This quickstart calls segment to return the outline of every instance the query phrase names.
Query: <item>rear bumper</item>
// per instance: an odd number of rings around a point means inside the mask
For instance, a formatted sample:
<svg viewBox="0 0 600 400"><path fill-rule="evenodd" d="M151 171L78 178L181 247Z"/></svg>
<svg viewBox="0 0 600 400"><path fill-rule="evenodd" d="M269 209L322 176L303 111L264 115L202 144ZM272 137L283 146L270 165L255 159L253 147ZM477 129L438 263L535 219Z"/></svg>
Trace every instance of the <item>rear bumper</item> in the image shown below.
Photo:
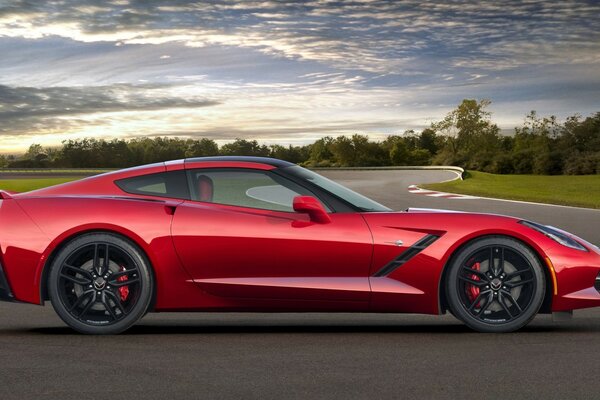
<svg viewBox="0 0 600 400"><path fill-rule="evenodd" d="M12 292L1 263L0 264L0 301L16 302L14 301L16 301Z"/></svg>

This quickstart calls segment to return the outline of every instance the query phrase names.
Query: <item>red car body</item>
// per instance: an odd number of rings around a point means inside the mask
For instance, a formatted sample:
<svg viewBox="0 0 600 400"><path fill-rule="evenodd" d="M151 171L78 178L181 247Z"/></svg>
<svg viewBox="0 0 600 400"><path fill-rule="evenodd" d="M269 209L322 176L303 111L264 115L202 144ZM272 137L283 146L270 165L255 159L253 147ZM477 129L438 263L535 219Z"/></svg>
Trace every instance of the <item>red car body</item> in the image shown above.
<svg viewBox="0 0 600 400"><path fill-rule="evenodd" d="M443 282L445 268L458 249L476 238L492 235L500 235L518 239L534 251L546 269L547 287L543 311L564 311L600 305L600 294L595 287L600 268L600 253L596 247L582 241L588 251L580 251L561 245L551 238L524 225L518 219L496 215L463 213L429 210L411 210L396 212L329 212L323 221L315 220L310 213L287 212L126 193L114 181L158 172L208 168L270 170L278 169L277 163L262 159L209 159L181 160L118 171L23 194L0 193L0 264L4 277L3 299L42 305L47 298L46 279L50 263L63 244L72 238L87 232L108 231L125 237L136 243L149 259L155 278L154 311L296 311L395 312L438 314L446 310ZM415 248L415 243L430 239L431 243Z"/></svg>

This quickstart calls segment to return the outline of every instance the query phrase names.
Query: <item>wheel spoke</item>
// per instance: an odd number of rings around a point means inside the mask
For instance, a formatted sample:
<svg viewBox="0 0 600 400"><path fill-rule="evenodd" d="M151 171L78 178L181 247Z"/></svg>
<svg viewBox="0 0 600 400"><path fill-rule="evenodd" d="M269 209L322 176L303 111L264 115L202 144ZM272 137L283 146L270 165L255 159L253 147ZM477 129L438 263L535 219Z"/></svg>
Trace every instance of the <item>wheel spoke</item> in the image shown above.
<svg viewBox="0 0 600 400"><path fill-rule="evenodd" d="M500 274L504 274L505 254L504 247L500 248L500 255L498 267L498 273Z"/></svg>
<svg viewBox="0 0 600 400"><path fill-rule="evenodd" d="M99 245L95 243L94 248L93 268L93 269L96 273L100 275L101 273L101 267L99 264Z"/></svg>
<svg viewBox="0 0 600 400"><path fill-rule="evenodd" d="M60 276L64 279L68 280L74 283L82 286L91 284L91 280L86 279L71 275L66 274L63 272L61 272Z"/></svg>
<svg viewBox="0 0 600 400"><path fill-rule="evenodd" d="M475 280L471 278L463 276L460 276L457 278L468 283L475 286L479 287L483 286L487 282L479 280Z"/></svg>
<svg viewBox="0 0 600 400"><path fill-rule="evenodd" d="M121 287L131 285L131 284L139 282L139 278L131 278L133 279L128 279L123 281L119 281L109 282L110 286L118 288Z"/></svg>
<svg viewBox="0 0 600 400"><path fill-rule="evenodd" d="M105 244L105 249L102 266L102 270L98 273L102 274L106 274L109 270L109 264L110 260L109 255L109 245L107 244Z"/></svg>
<svg viewBox="0 0 600 400"><path fill-rule="evenodd" d="M481 318L481 317L488 308L494 301L493 296L494 295L490 292L488 296L485 304L480 309L478 313L477 312L477 316Z"/></svg>
<svg viewBox="0 0 600 400"><path fill-rule="evenodd" d="M66 273L64 272L71 271L77 274L81 275L90 282L93 280L92 274L90 272L80 268L79 268L66 263L62 265L61 275Z"/></svg>
<svg viewBox="0 0 600 400"><path fill-rule="evenodd" d="M114 293L109 290L104 292L106 293L105 294L111 298L115 304L116 307L118 308L122 315L125 315L126 313L124 308L121 303L120 299Z"/></svg>
<svg viewBox="0 0 600 400"><path fill-rule="evenodd" d="M473 312L478 303L483 299L485 295L489 293L489 291L482 291L484 292L480 292L478 296L476 298L471 304L468 309L469 312Z"/></svg>
<svg viewBox="0 0 600 400"><path fill-rule="evenodd" d="M491 274L496 275L496 271L494 263L494 248L492 247L490 247L490 252L488 262L488 270L489 270Z"/></svg>
<svg viewBox="0 0 600 400"><path fill-rule="evenodd" d="M92 305L93 304L96 302L96 294L93 290L92 293L92 298L86 305L83 310L79 313L78 318L81 319L85 317Z"/></svg>
<svg viewBox="0 0 600 400"><path fill-rule="evenodd" d="M109 280L109 284L113 286L118 286L118 284L122 282L117 280L124 278L122 277L127 277L127 281L121 281L124 282L128 282L139 278L135 277L129 277L128 275L134 274L138 273L137 267L133 269L125 270L117 272L111 275Z"/></svg>
<svg viewBox="0 0 600 400"><path fill-rule="evenodd" d="M516 307L519 312L519 314L523 312L522 308L520 306L516 300L514 298L511 293L507 291L503 291L504 294L507 299Z"/></svg>
<svg viewBox="0 0 600 400"><path fill-rule="evenodd" d="M499 294L499 298L498 301L504 310L505 310L509 317L509 319L513 319L514 318L508 307L506 305L503 298L502 294L503 293Z"/></svg>
<svg viewBox="0 0 600 400"><path fill-rule="evenodd" d="M67 264L63 264L60 274L61 278L63 278L80 285L87 285L91 284L92 280L92 276L89 272L82 269ZM72 272L76 275L71 275L66 272Z"/></svg>
<svg viewBox="0 0 600 400"><path fill-rule="evenodd" d="M478 270L473 269L465 265L464 267L463 265L463 270L467 271L468 273L473 274L480 278L480 279L487 280L488 278L484 273Z"/></svg>
<svg viewBox="0 0 600 400"><path fill-rule="evenodd" d="M78 306L82 304L82 302L89 296L87 296L92 294L95 292L92 290L88 290L81 294L82 295L78 297L74 304L70 307L69 312L73 312Z"/></svg>
<svg viewBox="0 0 600 400"><path fill-rule="evenodd" d="M101 301L104 306L106 310L111 316L115 322L118 318L118 317L110 305L108 300L107 299L105 294L102 299Z"/></svg>
<svg viewBox="0 0 600 400"><path fill-rule="evenodd" d="M505 282L504 285L511 289L517 287L522 286L526 284L530 283L534 281L533 279L525 279L527 280L522 280L515 282Z"/></svg>

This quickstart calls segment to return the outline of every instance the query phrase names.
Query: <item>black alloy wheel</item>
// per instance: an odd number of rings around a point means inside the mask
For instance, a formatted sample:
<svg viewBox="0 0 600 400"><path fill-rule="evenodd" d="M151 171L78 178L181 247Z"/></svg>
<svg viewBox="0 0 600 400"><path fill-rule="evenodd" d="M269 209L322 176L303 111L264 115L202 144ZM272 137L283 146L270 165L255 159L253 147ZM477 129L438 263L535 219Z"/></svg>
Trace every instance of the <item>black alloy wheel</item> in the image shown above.
<svg viewBox="0 0 600 400"><path fill-rule="evenodd" d="M474 241L461 250L450 266L446 282L446 290L450 311L472 329L483 332L509 332L522 328L534 318L543 302L545 291L545 278L541 263L533 252L521 242L507 237L493 236Z"/></svg>
<svg viewBox="0 0 600 400"><path fill-rule="evenodd" d="M81 236L68 243L60 252L52 263L48 281L50 299L58 315L72 328L82 333L95 334L113 334L122 332L137 322L148 310L152 297L153 281L148 261L141 251L129 241L115 235L106 233L95 233Z"/></svg>

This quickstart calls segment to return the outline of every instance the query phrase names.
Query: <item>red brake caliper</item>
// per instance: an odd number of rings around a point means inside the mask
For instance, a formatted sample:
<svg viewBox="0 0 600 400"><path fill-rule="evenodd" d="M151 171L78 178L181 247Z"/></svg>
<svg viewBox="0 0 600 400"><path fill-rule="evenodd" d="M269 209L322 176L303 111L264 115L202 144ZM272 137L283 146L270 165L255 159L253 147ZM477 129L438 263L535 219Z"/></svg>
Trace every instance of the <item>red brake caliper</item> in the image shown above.
<svg viewBox="0 0 600 400"><path fill-rule="evenodd" d="M467 290L467 294L470 300L473 301L479 296L480 290L477 286L470 284L468 284ZM480 279L477 275L473 274L468 277L476 281L479 281ZM475 263L472 268L473 269L479 271L480 269L480 263Z"/></svg>
<svg viewBox="0 0 600 400"><path fill-rule="evenodd" d="M119 292L121 301L125 301L128 297L129 293L129 289L128 286L120 286L118 290ZM124 275L116 279L119 282L124 282L128 280L128 276ZM121 272L126 270L126 268L122 266L120 267Z"/></svg>

